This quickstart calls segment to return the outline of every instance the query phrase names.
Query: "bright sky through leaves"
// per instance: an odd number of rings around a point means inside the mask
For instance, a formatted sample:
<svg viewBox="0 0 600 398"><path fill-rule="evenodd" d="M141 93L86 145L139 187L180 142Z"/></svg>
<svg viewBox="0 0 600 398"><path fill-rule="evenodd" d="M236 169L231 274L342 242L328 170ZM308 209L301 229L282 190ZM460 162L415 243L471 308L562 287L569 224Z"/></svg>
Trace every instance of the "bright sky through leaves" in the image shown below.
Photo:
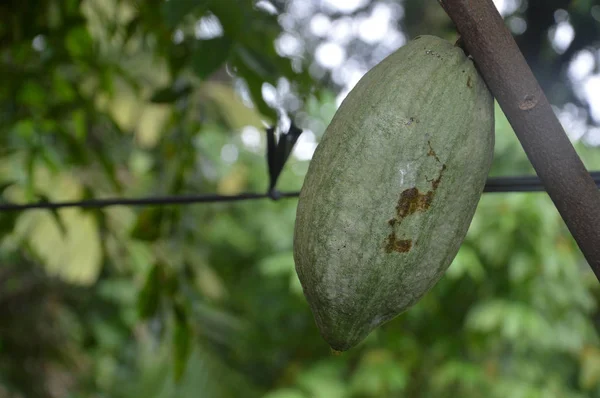
<svg viewBox="0 0 600 398"><path fill-rule="evenodd" d="M314 53L315 60L321 67L331 71L334 82L342 87L336 101L338 106L360 78L374 65L364 65L352 58L352 53L346 48L350 41L357 38L368 45L373 46L380 60L406 43L407 38L396 27L396 21L403 18L404 10L400 4L378 3L368 15L359 15L354 18L344 17L333 20L324 13L318 12L319 3L323 5L324 11L345 14L349 14L366 5L366 0L293 0L287 10L296 17L312 16L309 23L310 33L322 39ZM569 72L570 77L578 82L578 92L590 102L594 118L600 121L600 75L590 75L593 71L593 58L584 53L570 65ZM560 9L555 15L556 24L549 34L553 48L559 53L566 51L574 38L574 30L569 21L569 13ZM507 18L507 23L515 34L523 33L527 27L526 21L519 17L509 17L522 6L521 0L493 0L502 15ZM301 53L302 40L290 34L284 34L279 44L282 53L289 55ZM298 146L294 153L297 157L303 159L310 158L313 150L312 146ZM580 129L569 133L574 137L580 136ZM562 117L561 122L567 122Z"/></svg>

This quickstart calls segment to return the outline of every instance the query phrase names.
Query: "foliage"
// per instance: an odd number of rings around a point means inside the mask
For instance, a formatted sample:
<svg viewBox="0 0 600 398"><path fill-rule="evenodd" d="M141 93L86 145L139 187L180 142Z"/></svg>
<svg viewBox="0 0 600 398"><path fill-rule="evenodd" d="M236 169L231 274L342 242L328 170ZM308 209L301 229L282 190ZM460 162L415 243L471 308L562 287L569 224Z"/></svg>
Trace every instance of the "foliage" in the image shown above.
<svg viewBox="0 0 600 398"><path fill-rule="evenodd" d="M293 270L291 246L296 203L293 199L190 206L58 210L0 214L0 397L181 397L204 396L331 397L458 396L565 397L600 396L600 346L598 340L598 285L546 195L538 194L484 195L465 243L446 276L417 306L372 334L363 345L339 357L332 355L317 331ZM268 185L264 154L263 121L284 125L288 115L306 130L298 145L311 148L311 132L319 138L336 109L333 74L316 77L312 38L306 38L305 52L286 56L277 47L291 15L284 2L269 6L242 0L176 0L164 1L106 0L11 0L0 3L0 187L4 201L75 200L84 198L218 192L264 191ZM505 118L498 109L496 158L492 175L520 174L532 171ZM403 28L412 34L436 20L439 35L452 35L435 2L406 1ZM299 190L308 162L299 150L288 162L277 187L282 190ZM600 168L598 150L577 145L589 168ZM370 66L377 58L368 46L355 44L348 49L364 56ZM375 6L378 1L357 10L357 15ZM267 92L275 93L276 101L270 101Z"/></svg>

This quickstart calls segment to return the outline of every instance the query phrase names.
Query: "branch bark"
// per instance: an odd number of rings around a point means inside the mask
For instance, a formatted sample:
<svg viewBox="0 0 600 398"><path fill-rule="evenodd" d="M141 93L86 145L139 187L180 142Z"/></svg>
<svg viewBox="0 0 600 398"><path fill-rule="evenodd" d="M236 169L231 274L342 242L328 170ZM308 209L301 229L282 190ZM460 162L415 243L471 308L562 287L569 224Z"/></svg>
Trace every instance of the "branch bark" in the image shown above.
<svg viewBox="0 0 600 398"><path fill-rule="evenodd" d="M491 0L438 0L453 21L464 42L465 49L471 54L490 90L501 106L545 188L598 279L600 280L600 194L593 180L579 157L554 113L545 95L499 13Z"/></svg>

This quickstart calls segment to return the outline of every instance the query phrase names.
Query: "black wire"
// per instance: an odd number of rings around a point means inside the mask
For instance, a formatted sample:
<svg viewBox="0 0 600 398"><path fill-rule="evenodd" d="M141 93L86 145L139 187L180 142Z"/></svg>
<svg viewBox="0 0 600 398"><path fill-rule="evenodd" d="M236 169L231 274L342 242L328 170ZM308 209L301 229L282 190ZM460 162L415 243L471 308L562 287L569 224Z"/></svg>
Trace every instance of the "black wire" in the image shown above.
<svg viewBox="0 0 600 398"><path fill-rule="evenodd" d="M115 198L82 200L78 201L48 202L44 201L40 202L23 204L7 203L0 203L0 211L21 211L33 209L57 209L70 207L89 208L102 208L114 206L144 206L167 205L183 205L201 203L231 202L269 198L275 200L286 198L298 197L299 192L280 192L275 190L268 193L243 193L236 195L222 195L214 194L152 197L138 198ZM517 177L492 177L487 180L484 190L487 193L516 192L537 192L544 191L544 187L537 176L521 176ZM600 171L590 173L596 184L600 189Z"/></svg>
<svg viewBox="0 0 600 398"><path fill-rule="evenodd" d="M18 211L34 209L57 209L70 207L89 208L101 208L113 206L140 206L163 205L182 205L198 203L205 203L228 202L248 200L261 199L268 197L267 194L249 193L243 193L236 195L220 195L216 194L196 195L168 196L137 198L118 198L94 199L75 201L53 202L41 202L22 204L4 203L0 205L0 211Z"/></svg>
<svg viewBox="0 0 600 398"><path fill-rule="evenodd" d="M509 192L540 192L545 191L545 189L538 176L519 176L517 177L492 177L487 180L484 192L488 193ZM596 185L596 186L600 188L600 171L590 172L590 174Z"/></svg>

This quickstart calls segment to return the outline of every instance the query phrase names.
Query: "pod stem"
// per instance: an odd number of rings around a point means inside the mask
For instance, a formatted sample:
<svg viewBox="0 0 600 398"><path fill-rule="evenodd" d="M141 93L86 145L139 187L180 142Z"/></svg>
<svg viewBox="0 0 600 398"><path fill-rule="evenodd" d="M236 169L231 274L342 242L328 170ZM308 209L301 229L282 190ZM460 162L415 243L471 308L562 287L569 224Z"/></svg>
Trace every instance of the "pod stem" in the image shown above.
<svg viewBox="0 0 600 398"><path fill-rule="evenodd" d="M480 73L503 110L544 186L596 276L600 281L600 193L563 129L548 101L492 0L437 0L455 24L465 47L477 65Z"/></svg>
<svg viewBox="0 0 600 398"><path fill-rule="evenodd" d="M465 55L469 57L470 55L466 47L465 46L464 41L460 35L459 35L454 45L454 46L459 48L462 49L465 54Z"/></svg>

